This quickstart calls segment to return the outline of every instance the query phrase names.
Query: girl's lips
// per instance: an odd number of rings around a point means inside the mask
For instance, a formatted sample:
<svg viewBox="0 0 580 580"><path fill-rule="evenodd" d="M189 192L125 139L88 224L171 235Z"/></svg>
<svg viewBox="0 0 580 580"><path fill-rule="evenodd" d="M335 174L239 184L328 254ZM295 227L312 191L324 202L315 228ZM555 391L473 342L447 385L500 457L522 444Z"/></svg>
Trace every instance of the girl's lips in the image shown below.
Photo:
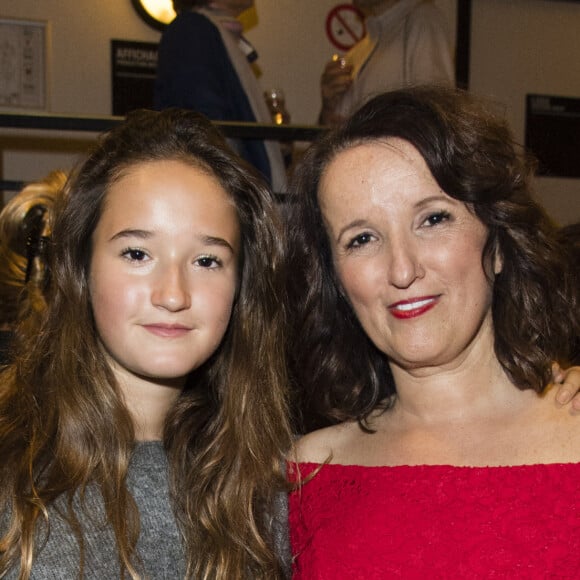
<svg viewBox="0 0 580 580"><path fill-rule="evenodd" d="M439 296L428 296L426 297L420 297L409 300L405 300L394 303L388 307L389 311L395 318L402 319L407 319L419 316L431 309L436 305L439 299Z"/></svg>
<svg viewBox="0 0 580 580"><path fill-rule="evenodd" d="M157 336L170 338L179 337L184 335L190 332L191 328L181 325L152 324L147 324L142 326L151 333Z"/></svg>

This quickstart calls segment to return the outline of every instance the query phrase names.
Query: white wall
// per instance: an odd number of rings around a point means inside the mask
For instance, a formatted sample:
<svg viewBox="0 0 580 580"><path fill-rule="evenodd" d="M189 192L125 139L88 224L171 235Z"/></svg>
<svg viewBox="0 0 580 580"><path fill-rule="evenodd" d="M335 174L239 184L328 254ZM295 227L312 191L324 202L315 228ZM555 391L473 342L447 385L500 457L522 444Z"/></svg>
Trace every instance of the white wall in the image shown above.
<svg viewBox="0 0 580 580"><path fill-rule="evenodd" d="M111 115L110 39L158 41L160 34L143 23L135 12L129 0L0 0L0 18L43 20L49 23L51 38L49 49L49 112L74 114ZM330 9L341 3L336 0L256 0L256 10L248 19L253 25L247 34L260 53L261 82L265 88L278 87L285 91L293 123L314 124L320 104L318 83L323 64L336 51L325 35L325 19ZM30 139L31 132L0 131L0 146L3 150L0 176L5 179L28 180L39 178L55 166L67 169L78 159L78 151L84 152L90 143L85 134L62 134L62 140L44 140L36 145ZM455 0L436 0L453 21ZM31 133L44 138L47 133ZM30 151L31 144L38 150ZM449 30L454 31L454 21Z"/></svg>
<svg viewBox="0 0 580 580"><path fill-rule="evenodd" d="M46 21L49 26L50 39L48 50L48 112L82 115L111 115L111 103L110 40L114 38L149 41L157 41L160 35L141 21L128 0L0 0L0 18L10 18ZM54 139L55 132L42 132L2 130L0 134L0 147L3 151L0 177L9 180L30 180L39 178L55 167L69 169L90 144L90 135L75 133L60 133L60 139Z"/></svg>
<svg viewBox="0 0 580 580"><path fill-rule="evenodd" d="M341 4L349 3L347 0L255 0L258 24L247 32L248 38L257 46L260 53L260 65L263 70L261 82L264 87L281 87L286 94L288 108L294 122L300 124L311 124L316 121L320 106L319 85L320 75L325 64L338 50L327 37L325 28L326 18L331 9ZM435 0L437 4L447 17L450 45L454 45L456 5L456 0Z"/></svg>
<svg viewBox="0 0 580 580"><path fill-rule="evenodd" d="M0 0L0 18L16 18L48 21L52 31L52 40L49 52L51 73L49 110L55 112L106 115L111 112L110 101L111 87L109 45L111 39L158 41L160 34L143 23L132 8L130 0ZM263 73L262 80L264 87L279 86L286 90L291 111L297 123L311 123L316 118L319 106L318 83L323 65L336 50L326 37L325 26L326 17L331 8L343 3L337 0L255 0L255 16L247 19L253 25L247 34L260 53L259 63ZM449 18L450 36L454 31L455 0L435 0Z"/></svg>
<svg viewBox="0 0 580 580"><path fill-rule="evenodd" d="M525 96L529 93L545 94L580 98L580 3L558 0L473 0L471 47L471 90L492 98L505 105L507 117L512 125L519 142L524 143L525 117ZM540 200L556 220L563 224L580 220L580 179L537 178L536 189Z"/></svg>
<svg viewBox="0 0 580 580"><path fill-rule="evenodd" d="M524 95L528 92L542 92L561 95L580 96L580 5L556 0L473 0L471 85L475 91L495 97L504 103L519 140L523 140ZM158 41L160 34L140 21L129 0L0 0L0 18L47 20L50 24L52 38L49 50L50 63L49 112L108 116L111 112L110 39ZM320 105L318 83L323 64L336 50L326 37L325 20L330 9L343 2L339 0L255 0L257 20L247 34L260 53L261 81L264 88L275 86L284 89L293 123L313 124ZM57 166L67 169L87 146L91 135L65 134L58 141L40 132L36 151L30 151L31 138L21 139L22 131L0 130L0 147L3 151L0 175L3 179L36 179ZM543 200L558 221L565 223L580 219L579 180L540 179L537 185ZM454 34L456 0L435 0L448 17L450 36Z"/></svg>

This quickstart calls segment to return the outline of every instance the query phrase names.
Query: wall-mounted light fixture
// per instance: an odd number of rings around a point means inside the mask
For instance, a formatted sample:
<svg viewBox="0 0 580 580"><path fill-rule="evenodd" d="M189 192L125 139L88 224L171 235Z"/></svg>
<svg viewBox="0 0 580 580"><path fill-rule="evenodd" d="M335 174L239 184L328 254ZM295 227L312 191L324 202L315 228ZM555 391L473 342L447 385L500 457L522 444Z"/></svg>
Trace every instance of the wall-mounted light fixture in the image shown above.
<svg viewBox="0 0 580 580"><path fill-rule="evenodd" d="M131 0L134 7L137 12L146 23L157 30L163 31L167 25L175 18L176 14L173 8L173 4L172 0Z"/></svg>

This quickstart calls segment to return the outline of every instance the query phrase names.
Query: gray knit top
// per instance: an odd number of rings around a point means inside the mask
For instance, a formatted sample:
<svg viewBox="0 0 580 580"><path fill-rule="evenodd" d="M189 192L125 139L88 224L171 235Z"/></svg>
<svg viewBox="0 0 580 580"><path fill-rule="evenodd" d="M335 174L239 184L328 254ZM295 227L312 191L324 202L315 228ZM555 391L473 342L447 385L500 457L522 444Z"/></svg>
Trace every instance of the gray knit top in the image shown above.
<svg viewBox="0 0 580 580"><path fill-rule="evenodd" d="M141 523L141 529L137 550L140 561L137 568L142 577L151 580L174 580L185 577L185 557L176 521L171 506L168 485L168 464L162 442L138 442L130 463L127 485L138 507ZM80 508L76 511L82 524L85 546L85 562L83 578L89 580L104 580L120 578L120 567L113 531L106 525L102 498L97 488L93 486L87 490L86 501L88 516ZM31 580L73 580L79 576L79 547L74 533L58 513L59 508L63 509L65 501L56 501L49 511L50 533L45 543L37 546L32 569ZM18 569L12 569L5 578L12 580L18 578ZM45 538L45 530L39 530L39 539Z"/></svg>

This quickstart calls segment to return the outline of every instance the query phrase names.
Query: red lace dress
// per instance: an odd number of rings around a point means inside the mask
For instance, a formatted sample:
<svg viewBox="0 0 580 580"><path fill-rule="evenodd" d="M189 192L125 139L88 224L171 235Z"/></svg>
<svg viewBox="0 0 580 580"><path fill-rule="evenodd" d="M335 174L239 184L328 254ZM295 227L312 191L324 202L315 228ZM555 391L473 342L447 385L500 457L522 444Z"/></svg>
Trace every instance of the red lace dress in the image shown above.
<svg viewBox="0 0 580 580"><path fill-rule="evenodd" d="M360 579L515 578L580 578L580 464L554 464L485 468L438 466L365 467L350 465L325 465L312 479L290 495L290 530L294 561L294 579ZM318 465L299 464L303 477L311 473ZM292 479L296 478L296 465L292 464L288 468Z"/></svg>

